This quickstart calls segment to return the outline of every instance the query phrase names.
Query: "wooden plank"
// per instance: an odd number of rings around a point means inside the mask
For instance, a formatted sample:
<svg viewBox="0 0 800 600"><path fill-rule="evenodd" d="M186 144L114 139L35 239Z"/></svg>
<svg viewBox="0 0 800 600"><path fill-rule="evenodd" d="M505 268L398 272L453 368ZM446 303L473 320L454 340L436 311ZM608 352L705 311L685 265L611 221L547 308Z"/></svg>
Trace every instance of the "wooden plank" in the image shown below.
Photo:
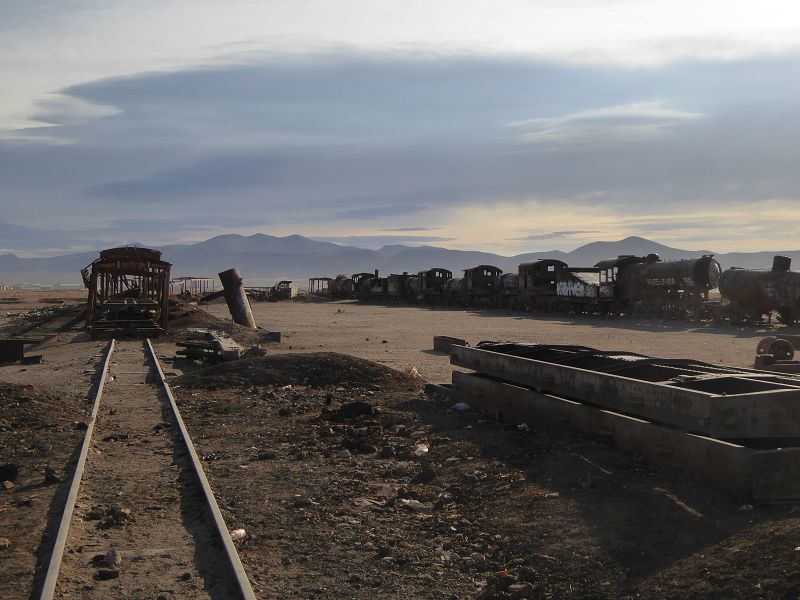
<svg viewBox="0 0 800 600"><path fill-rule="evenodd" d="M453 397L491 414L500 413L511 422L526 422L529 426L555 429L574 428L588 433L609 435L620 449L636 453L710 479L727 488L752 491L752 450L739 445L670 429L636 418L514 385L467 373L453 372ZM775 494L775 490L765 490L764 498ZM796 467L800 462L793 458Z"/></svg>
<svg viewBox="0 0 800 600"><path fill-rule="evenodd" d="M719 395L700 390L637 379L497 353L470 347L454 347L451 356L451 363L501 380L599 406L638 417L721 439L786 438L800 438L800 389L788 388L739 394L733 393ZM700 387L707 385L707 380L685 384ZM752 386L759 386L759 382L750 382Z"/></svg>

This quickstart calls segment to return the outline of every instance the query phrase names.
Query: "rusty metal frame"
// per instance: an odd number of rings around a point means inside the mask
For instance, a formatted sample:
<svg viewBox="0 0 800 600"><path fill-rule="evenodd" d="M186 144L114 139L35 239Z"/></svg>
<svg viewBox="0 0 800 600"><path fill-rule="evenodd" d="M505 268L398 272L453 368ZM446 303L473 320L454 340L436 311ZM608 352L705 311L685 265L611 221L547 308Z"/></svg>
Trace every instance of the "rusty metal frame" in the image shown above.
<svg viewBox="0 0 800 600"><path fill-rule="evenodd" d="M106 328L114 329L116 325L125 326L121 320L100 320L101 312L125 306L129 299L141 307L150 307L157 313L151 328L142 323L138 325L149 330L167 331L168 326L168 308L171 264L161 259L161 252L142 247L121 247L101 251L100 257L81 271L88 294L86 314L86 326L94 333L100 323ZM135 291L138 298L128 299L124 296Z"/></svg>

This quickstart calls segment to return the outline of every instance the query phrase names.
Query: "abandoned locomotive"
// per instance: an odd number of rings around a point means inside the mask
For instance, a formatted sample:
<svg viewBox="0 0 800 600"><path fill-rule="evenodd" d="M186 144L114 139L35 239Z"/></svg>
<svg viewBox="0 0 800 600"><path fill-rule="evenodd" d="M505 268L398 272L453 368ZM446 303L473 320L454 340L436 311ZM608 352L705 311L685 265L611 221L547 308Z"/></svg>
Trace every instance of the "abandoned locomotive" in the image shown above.
<svg viewBox="0 0 800 600"><path fill-rule="evenodd" d="M336 297L351 297L373 301L492 307L544 312L561 312L645 316L662 316L693 319L712 318L750 321L759 320L776 310L782 322L793 323L800 314L800 273L789 271L789 258L777 256L771 271L729 269L723 272L719 263L712 255L689 259L662 261L655 253L644 256L626 255L598 262L592 267L571 267L561 260L546 259L520 264L516 273L506 273L490 264L464 269L463 277L454 278L451 271L439 267L414 274L404 273L382 277L377 273L360 273L350 278L339 276ZM719 287L722 301L711 300L710 292Z"/></svg>

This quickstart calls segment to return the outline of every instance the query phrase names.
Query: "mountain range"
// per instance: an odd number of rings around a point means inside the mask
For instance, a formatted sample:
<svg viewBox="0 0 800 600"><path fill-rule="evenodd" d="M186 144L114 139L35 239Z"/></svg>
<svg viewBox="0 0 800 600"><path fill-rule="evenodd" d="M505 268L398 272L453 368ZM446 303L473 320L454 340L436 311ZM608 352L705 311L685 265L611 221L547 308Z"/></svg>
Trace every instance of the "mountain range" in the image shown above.
<svg viewBox="0 0 800 600"><path fill-rule="evenodd" d="M297 235L279 237L262 234L245 236L227 233L198 243L161 246L163 258L173 264L172 275L216 276L218 272L236 266L242 272L246 285L270 285L281 278L295 280L303 287L309 277L332 277L340 273L370 272L378 269L381 273L414 272L435 266L451 269L457 277L462 269L480 264L492 264L506 271L515 271L519 264L543 258L557 258L572 266L590 266L603 259L624 254L641 255L656 253L665 261L716 253L710 250L689 250L674 248L640 237L632 236L618 241L589 243L569 252L553 251L527 253L509 257L485 252L456 250L430 246L390 245L374 250L319 241ZM80 284L80 270L99 256L97 251L42 258L25 258L10 254L0 254L0 281L37 284ZM783 254L800 261L800 250L793 251L715 254L723 267L769 268L774 254Z"/></svg>

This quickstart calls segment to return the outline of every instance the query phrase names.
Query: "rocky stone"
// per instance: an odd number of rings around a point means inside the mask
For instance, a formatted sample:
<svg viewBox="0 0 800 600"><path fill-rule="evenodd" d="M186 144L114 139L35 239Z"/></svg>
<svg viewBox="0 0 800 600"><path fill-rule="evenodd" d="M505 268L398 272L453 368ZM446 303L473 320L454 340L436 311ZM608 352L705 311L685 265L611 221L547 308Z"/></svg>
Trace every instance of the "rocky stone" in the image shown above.
<svg viewBox="0 0 800 600"><path fill-rule="evenodd" d="M118 551L112 548L105 554L104 558L105 562L109 567L116 568L120 566L122 562L122 558Z"/></svg>
<svg viewBox="0 0 800 600"><path fill-rule="evenodd" d="M292 499L292 503L294 507L301 508L306 508L316 503L310 498L300 495L295 495Z"/></svg>
<svg viewBox="0 0 800 600"><path fill-rule="evenodd" d="M373 406L365 401L358 401L347 402L341 405L338 410L332 412L332 416L341 419L351 419L366 415L370 415L374 414L375 410Z"/></svg>
<svg viewBox="0 0 800 600"><path fill-rule="evenodd" d="M11 547L11 542L8 538L0 537L0 549L7 549Z"/></svg>
<svg viewBox="0 0 800 600"><path fill-rule="evenodd" d="M432 481L436 478L436 473L433 469L429 467L425 467L414 477L412 481L416 483L426 484Z"/></svg>
<svg viewBox="0 0 800 600"><path fill-rule="evenodd" d="M386 445L378 452L378 457L382 459L389 459L394 457L395 453L391 446Z"/></svg>
<svg viewBox="0 0 800 600"><path fill-rule="evenodd" d="M339 458L349 458L351 457L351 453L349 450L345 449L340 449L335 455Z"/></svg>
<svg viewBox="0 0 800 600"><path fill-rule="evenodd" d="M476 596L476 600L492 600L497 594L497 587L489 585L483 588Z"/></svg>
<svg viewBox="0 0 800 600"><path fill-rule="evenodd" d="M273 460L277 458L277 454L272 451L267 450L263 451L260 451L257 456L257 460Z"/></svg>
<svg viewBox="0 0 800 600"><path fill-rule="evenodd" d="M5 490L9 491L13 489L14 488L14 484L10 481L6 480L7 481L3 481L2 485Z"/></svg>
<svg viewBox="0 0 800 600"><path fill-rule="evenodd" d="M17 464L11 463L7 463L0 466L0 481L16 481L19 475L19 468Z"/></svg>
<svg viewBox="0 0 800 600"><path fill-rule="evenodd" d="M50 484L55 484L61 482L61 478L56 475L55 469L47 465L44 472L44 479L45 483Z"/></svg>
<svg viewBox="0 0 800 600"><path fill-rule="evenodd" d="M117 569L99 569L95 575L95 580L109 580L118 578L121 572Z"/></svg>
<svg viewBox="0 0 800 600"><path fill-rule="evenodd" d="M512 600L525 599L529 598L531 596L533 589L532 585L528 583L515 583L508 586L507 591L510 596Z"/></svg>
<svg viewBox="0 0 800 600"><path fill-rule="evenodd" d="M518 581L513 575L507 574L500 577L499 583L502 589L507 589Z"/></svg>

